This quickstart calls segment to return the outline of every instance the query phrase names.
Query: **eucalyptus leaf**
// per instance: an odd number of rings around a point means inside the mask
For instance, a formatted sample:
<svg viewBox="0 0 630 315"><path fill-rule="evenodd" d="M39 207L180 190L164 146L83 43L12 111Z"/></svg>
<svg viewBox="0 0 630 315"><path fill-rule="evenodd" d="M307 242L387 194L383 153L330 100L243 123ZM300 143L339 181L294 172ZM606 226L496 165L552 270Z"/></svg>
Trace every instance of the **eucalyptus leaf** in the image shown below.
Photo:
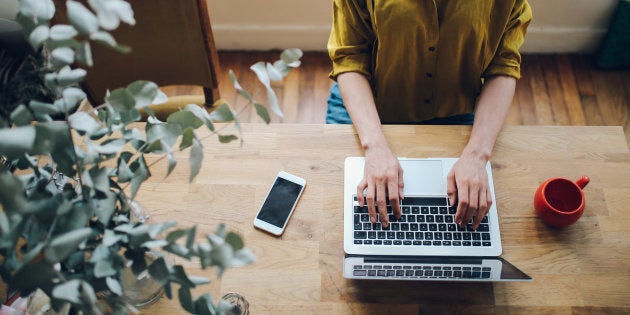
<svg viewBox="0 0 630 315"><path fill-rule="evenodd" d="M193 104L189 104L185 106L184 110L188 111L194 114L197 118L201 119L206 126L209 130L214 131L214 127L212 123L212 120L208 112L204 109L197 105Z"/></svg>
<svg viewBox="0 0 630 315"><path fill-rule="evenodd" d="M89 237L92 235L92 228L83 228L81 229L73 230L60 235L53 238L45 250L45 256L47 261L51 263L56 263L66 258L70 254L76 250L80 243L84 242Z"/></svg>
<svg viewBox="0 0 630 315"><path fill-rule="evenodd" d="M262 62L258 62L250 67L250 68L257 76L260 82L266 87L270 85L270 78L266 68L265 63L261 61Z"/></svg>
<svg viewBox="0 0 630 315"><path fill-rule="evenodd" d="M78 31L71 25L67 25L60 24L56 25L55 25L50 28L50 39L57 41L67 40L71 39L75 36L78 35Z"/></svg>
<svg viewBox="0 0 630 315"><path fill-rule="evenodd" d="M226 237L225 240L228 244L230 244L235 251L237 251L243 248L244 247L244 243L239 235L235 233L231 232L229 232Z"/></svg>
<svg viewBox="0 0 630 315"><path fill-rule="evenodd" d="M73 279L68 281L67 281L55 286L52 291L53 297L62 300L70 302L76 304L80 303L80 293L79 289L82 281L77 279Z"/></svg>
<svg viewBox="0 0 630 315"><path fill-rule="evenodd" d="M173 227L178 223L174 221L165 221L167 222L162 222L154 224L149 227L148 233L151 238L155 238L165 231Z"/></svg>
<svg viewBox="0 0 630 315"><path fill-rule="evenodd" d="M100 144L95 147L97 151L98 152L102 154L114 154L122 150L126 143L124 139L109 139Z"/></svg>
<svg viewBox="0 0 630 315"><path fill-rule="evenodd" d="M21 14L39 22L51 20L55 13L55 5L52 0L20 0L19 2Z"/></svg>
<svg viewBox="0 0 630 315"><path fill-rule="evenodd" d="M121 286L120 282L115 279L111 277L107 277L106 280L107 287L108 287L110 291L119 296L122 296L123 294L122 286Z"/></svg>
<svg viewBox="0 0 630 315"><path fill-rule="evenodd" d="M68 18L71 23L80 33L85 34L92 34L98 31L99 25L97 17L87 8L79 2L71 0L67 0L66 3Z"/></svg>
<svg viewBox="0 0 630 315"><path fill-rule="evenodd" d="M34 148L36 134L36 128L32 126L24 126L8 129L0 129L0 151L6 158L12 159L16 158L26 153L33 152Z"/></svg>
<svg viewBox="0 0 630 315"><path fill-rule="evenodd" d="M100 130L101 126L92 116L85 112L78 111L70 115L69 120L70 126L74 129L80 132L85 134L90 135Z"/></svg>
<svg viewBox="0 0 630 315"><path fill-rule="evenodd" d="M251 95L245 90L243 89L241 85L237 80L235 75L232 70L229 70L228 75L229 73L229 77L234 87L240 95L244 97L245 99L250 100L252 99Z"/></svg>
<svg viewBox="0 0 630 315"><path fill-rule="evenodd" d="M226 122L233 121L234 119L234 114L231 109L229 105L227 103L223 103L211 113L210 112L210 117L213 121L222 122Z"/></svg>
<svg viewBox="0 0 630 315"><path fill-rule="evenodd" d="M36 50L40 48L45 41L49 38L50 34L50 30L47 25L38 25L29 35L29 42L33 48L37 49Z"/></svg>
<svg viewBox="0 0 630 315"><path fill-rule="evenodd" d="M230 142L238 139L238 137L234 135L218 135L219 141L221 143L228 143Z"/></svg>
<svg viewBox="0 0 630 315"><path fill-rule="evenodd" d="M60 47L53 50L52 49L51 55L53 59L64 65L68 65L73 63L75 59L75 54L74 50L68 47Z"/></svg>
<svg viewBox="0 0 630 315"><path fill-rule="evenodd" d="M271 81L280 81L284 78L284 74L273 66L272 64L268 63L266 65L266 71Z"/></svg>
<svg viewBox="0 0 630 315"><path fill-rule="evenodd" d="M282 52L280 57L282 61L290 67L299 67L301 63L300 60L303 56L303 52L299 49L295 48L291 49L286 49Z"/></svg>
<svg viewBox="0 0 630 315"><path fill-rule="evenodd" d="M172 152L171 153L167 153L168 164L166 177L167 176L169 176L176 166L177 162L177 161Z"/></svg>
<svg viewBox="0 0 630 315"><path fill-rule="evenodd" d="M158 93L158 87L155 83L148 81L135 81L126 87L127 91L134 97L135 101L135 108L138 109L152 105Z"/></svg>
<svg viewBox="0 0 630 315"><path fill-rule="evenodd" d="M82 100L86 98L86 94L81 89L74 87L70 87L64 89L62 93L62 97L64 104L63 112L70 112L75 109L79 105Z"/></svg>
<svg viewBox="0 0 630 315"><path fill-rule="evenodd" d="M114 49L120 52L125 53L126 53L130 52L130 48L126 46L118 44L114 38L110 33L103 31L98 31L90 34L90 39L94 41L98 42L106 46Z"/></svg>
<svg viewBox="0 0 630 315"><path fill-rule="evenodd" d="M170 273L168 267L163 257L159 257L149 265L148 269L149 273L153 278L154 280L162 285L166 284L169 280L169 275Z"/></svg>
<svg viewBox="0 0 630 315"><path fill-rule="evenodd" d="M274 90L269 86L266 89L268 100L269 105L273 112L280 117L283 117L283 113L281 109L276 95Z"/></svg>
<svg viewBox="0 0 630 315"><path fill-rule="evenodd" d="M10 118L16 126L24 126L28 125L32 122L33 118L32 114L31 113L28 108L24 105L21 104L13 110L10 115Z"/></svg>
<svg viewBox="0 0 630 315"><path fill-rule="evenodd" d="M197 139L193 139L192 147L190 152L189 161L190 169L189 182L193 181L200 171L202 165L203 155L203 149L201 143Z"/></svg>
<svg viewBox="0 0 630 315"><path fill-rule="evenodd" d="M169 115L167 119L167 123L172 124L177 124L181 126L182 130L188 127L192 127L194 129L198 128L204 124L202 120L200 119L190 111L178 111Z"/></svg>
<svg viewBox="0 0 630 315"><path fill-rule="evenodd" d="M254 105L257 115L262 118L265 123L269 124L271 120L271 118L268 111L267 110L264 106L256 102L254 102Z"/></svg>
<svg viewBox="0 0 630 315"><path fill-rule="evenodd" d="M97 278L101 278L108 277L116 275L117 271L114 267L113 268L112 261L109 259L102 259L98 261L97 261L94 266L94 276Z"/></svg>
<svg viewBox="0 0 630 315"><path fill-rule="evenodd" d="M133 164L132 170L134 171L134 176L131 180L131 198L134 199L140 186L144 181L150 177L150 173L145 161L144 156L140 156Z"/></svg>
<svg viewBox="0 0 630 315"><path fill-rule="evenodd" d="M90 67L93 66L93 59L92 55L91 48L89 41L84 41L80 43L76 46L75 54L76 52L76 60L82 64L86 65Z"/></svg>
<svg viewBox="0 0 630 315"><path fill-rule="evenodd" d="M85 77L87 73L84 69L76 68L78 69L71 69L68 65L60 70L57 74L56 80L57 80L59 84L65 86L78 83L82 81Z"/></svg>
<svg viewBox="0 0 630 315"><path fill-rule="evenodd" d="M134 96L125 88L117 88L109 93L105 100L117 111L121 112L125 112L130 110L134 108L136 102Z"/></svg>
<svg viewBox="0 0 630 315"><path fill-rule="evenodd" d="M179 290L178 291L178 297L180 304L181 305L183 309L192 314L196 314L196 311L193 302L191 293L189 288L185 286L180 286Z"/></svg>

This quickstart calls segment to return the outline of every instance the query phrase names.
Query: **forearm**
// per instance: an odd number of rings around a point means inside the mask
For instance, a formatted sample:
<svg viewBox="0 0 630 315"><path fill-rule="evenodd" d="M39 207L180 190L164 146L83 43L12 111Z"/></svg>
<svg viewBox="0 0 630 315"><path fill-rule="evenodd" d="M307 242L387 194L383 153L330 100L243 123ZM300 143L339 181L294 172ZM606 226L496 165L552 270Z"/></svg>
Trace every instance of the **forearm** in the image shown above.
<svg viewBox="0 0 630 315"><path fill-rule="evenodd" d="M349 72L340 74L337 79L344 104L350 116L359 136L362 147L366 152L373 148L389 147L381 129L381 125L374 99L369 82L363 75L353 72Z"/></svg>
<svg viewBox="0 0 630 315"><path fill-rule="evenodd" d="M508 76L496 76L488 78L478 99L475 115L474 123L469 141L462 154L468 156L480 159L485 162L490 159L494 145L504 123L513 99L516 85L516 79Z"/></svg>

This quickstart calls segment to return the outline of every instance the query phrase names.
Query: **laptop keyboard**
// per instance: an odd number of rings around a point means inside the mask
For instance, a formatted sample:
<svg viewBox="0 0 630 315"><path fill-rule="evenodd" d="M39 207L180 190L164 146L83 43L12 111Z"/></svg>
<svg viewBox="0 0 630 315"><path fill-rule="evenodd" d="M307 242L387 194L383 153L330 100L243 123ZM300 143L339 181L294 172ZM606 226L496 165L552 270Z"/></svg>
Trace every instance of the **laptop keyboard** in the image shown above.
<svg viewBox="0 0 630 315"><path fill-rule="evenodd" d="M491 276L491 268L478 266L434 266L428 265L420 266L418 265L376 264L353 265L353 276L361 278L407 278L411 279L422 278L445 279L489 279Z"/></svg>
<svg viewBox="0 0 630 315"><path fill-rule="evenodd" d="M361 245L408 246L441 246L464 247L487 247L492 246L487 215L477 229L473 231L471 223L462 228L453 222L456 211L456 207L448 205L448 198L440 197L405 197L401 202L402 217L396 219L389 204L387 206L390 225L384 229L380 222L379 214L377 212L377 223L370 223L367 206L359 206L356 194L353 201L354 209L354 244Z"/></svg>

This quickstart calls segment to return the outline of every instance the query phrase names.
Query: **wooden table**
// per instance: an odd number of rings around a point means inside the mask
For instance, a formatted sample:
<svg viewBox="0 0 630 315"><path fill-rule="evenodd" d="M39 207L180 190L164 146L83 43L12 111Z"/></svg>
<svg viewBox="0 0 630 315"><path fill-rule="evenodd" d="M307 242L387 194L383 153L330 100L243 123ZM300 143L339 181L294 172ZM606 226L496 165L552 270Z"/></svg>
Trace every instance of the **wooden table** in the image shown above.
<svg viewBox="0 0 630 315"><path fill-rule="evenodd" d="M176 171L164 180L165 160L152 166L153 177L142 189L139 198L152 212L154 221L177 219L182 227L197 224L200 235L213 231L222 222L243 236L247 246L256 254L258 260L253 265L227 271L222 278L197 290L196 295L210 291L216 298L228 292L239 292L250 302L250 314L433 314L437 313L514 314L583 314L587 313L630 314L630 153L621 127L506 126L498 139L492 160L495 187L504 247L503 256L534 278L532 283L472 283L381 281L353 281L342 278L343 236L343 163L345 157L363 155L353 126L333 125L247 124L243 126L243 143L219 144L212 135L203 141L205 157L201 173L192 183L188 184L187 151L177 157L181 160ZM543 224L534 214L533 197L536 187L548 177L564 177L575 180L582 175L589 175L592 181L585 189L587 203L584 216L575 224L565 229L553 229ZM397 155L409 157L456 157L469 138L470 128L455 126L385 126L384 131ZM276 173L282 169L307 179L307 187L284 235L277 238L253 228L252 221ZM142 313L148 314L171 314L182 313L177 300L163 299ZM199 270L196 263L184 262L191 273L215 279L214 270Z"/></svg>

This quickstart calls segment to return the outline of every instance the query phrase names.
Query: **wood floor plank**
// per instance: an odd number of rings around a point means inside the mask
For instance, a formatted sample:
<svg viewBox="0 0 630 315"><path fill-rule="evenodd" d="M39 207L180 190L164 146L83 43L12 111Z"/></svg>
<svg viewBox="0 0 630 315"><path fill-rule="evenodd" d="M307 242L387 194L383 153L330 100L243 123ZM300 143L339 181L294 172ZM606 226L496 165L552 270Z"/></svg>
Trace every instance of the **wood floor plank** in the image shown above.
<svg viewBox="0 0 630 315"><path fill-rule="evenodd" d="M564 99L564 95L558 72L557 64L555 58L556 57L552 55L541 57L541 67L544 74L544 78L547 88L547 93L549 97L549 104L553 113L553 118L556 125L570 125L570 121L566 104Z"/></svg>
<svg viewBox="0 0 630 315"><path fill-rule="evenodd" d="M586 120L583 109L579 92L569 56L565 54L557 55L555 59L558 69L558 76L561 86L568 117L571 125L586 125Z"/></svg>

